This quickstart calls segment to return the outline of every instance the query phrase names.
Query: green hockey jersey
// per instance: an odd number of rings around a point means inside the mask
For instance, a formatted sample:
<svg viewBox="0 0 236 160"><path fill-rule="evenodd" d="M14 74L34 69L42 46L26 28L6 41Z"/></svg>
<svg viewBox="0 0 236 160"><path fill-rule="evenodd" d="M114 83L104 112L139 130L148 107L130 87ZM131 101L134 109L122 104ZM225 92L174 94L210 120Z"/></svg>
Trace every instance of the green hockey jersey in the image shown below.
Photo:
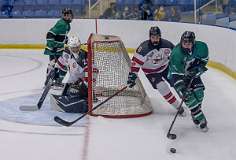
<svg viewBox="0 0 236 160"><path fill-rule="evenodd" d="M172 51L171 57L170 60L168 77L172 85L176 86L176 82L177 83L181 82L184 78L186 76L188 76L188 71L192 68L201 66L205 67L207 63L209 58L208 55L208 47L206 43L200 41L196 41L193 48L192 54L189 54L182 51L180 44L177 45Z"/></svg>
<svg viewBox="0 0 236 160"><path fill-rule="evenodd" d="M64 51L64 46L67 36L67 35L70 30L70 24L64 20L63 19L59 19L56 24L51 28L47 34L47 42L44 54L49 55L62 55L63 49Z"/></svg>

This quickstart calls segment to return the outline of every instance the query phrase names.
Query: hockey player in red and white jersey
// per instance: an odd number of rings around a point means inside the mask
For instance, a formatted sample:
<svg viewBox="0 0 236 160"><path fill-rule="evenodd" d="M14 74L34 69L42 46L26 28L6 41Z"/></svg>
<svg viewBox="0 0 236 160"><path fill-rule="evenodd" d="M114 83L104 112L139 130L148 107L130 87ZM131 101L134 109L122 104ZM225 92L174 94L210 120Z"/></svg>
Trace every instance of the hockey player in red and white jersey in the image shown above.
<svg viewBox="0 0 236 160"><path fill-rule="evenodd" d="M161 38L161 32L159 28L160 27L155 26L150 28L149 33L149 40L147 40L141 43L139 47L136 49L136 53L134 55L132 59L132 64L130 72L129 72L127 84L128 84L131 89L136 83L135 82L137 75L140 69L141 68L150 82L153 88L158 90L160 94L164 97L164 99L176 109L178 109L179 105L180 102L179 102L171 91L168 84L169 83L167 77L168 72L169 58L171 54L171 52L174 47L174 45L169 41L165 39ZM185 113L183 108L181 108L179 114L185 117Z"/></svg>
<svg viewBox="0 0 236 160"><path fill-rule="evenodd" d="M66 47L61 57L59 57L55 67L59 68L58 69L66 72L66 74L63 80L61 82L65 84L61 95L52 95L52 100L57 103L53 103L54 107L57 110L73 113L84 113L88 111L87 101L88 91L86 80L87 62L87 52L81 49L81 43L78 37L76 36L71 36L68 41L68 47Z"/></svg>

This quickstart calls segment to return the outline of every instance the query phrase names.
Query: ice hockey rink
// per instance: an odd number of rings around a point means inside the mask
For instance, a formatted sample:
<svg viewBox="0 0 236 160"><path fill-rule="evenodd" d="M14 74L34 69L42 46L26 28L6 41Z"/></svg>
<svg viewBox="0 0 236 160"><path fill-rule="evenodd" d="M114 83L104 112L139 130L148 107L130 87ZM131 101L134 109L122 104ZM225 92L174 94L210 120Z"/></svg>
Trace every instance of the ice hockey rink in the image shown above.
<svg viewBox="0 0 236 160"><path fill-rule="evenodd" d="M235 138L236 132L236 122L235 118L236 108L236 81L222 72L211 68L202 76L206 87L205 98L203 105L203 109L209 122L209 131L204 133L194 126L188 113L187 117L178 117L172 132L177 135L177 140L171 140L167 139L166 134L173 119L176 112L162 99L157 91L153 90L145 78L141 74L140 76L147 92L151 100L154 111L150 116L140 118L124 119L108 119L100 117L86 117L71 127L63 127L57 124L53 120L54 115L58 115L70 120L77 118L78 114L69 114L54 112L50 110L47 98L42 110L35 112L25 112L19 111L19 106L23 104L36 104L42 90L48 58L42 54L42 50L8 50L0 49L0 56L0 143L0 159L3 160L223 160L234 160L236 157L236 142ZM176 148L177 152L175 154L168 152L171 147Z"/></svg>

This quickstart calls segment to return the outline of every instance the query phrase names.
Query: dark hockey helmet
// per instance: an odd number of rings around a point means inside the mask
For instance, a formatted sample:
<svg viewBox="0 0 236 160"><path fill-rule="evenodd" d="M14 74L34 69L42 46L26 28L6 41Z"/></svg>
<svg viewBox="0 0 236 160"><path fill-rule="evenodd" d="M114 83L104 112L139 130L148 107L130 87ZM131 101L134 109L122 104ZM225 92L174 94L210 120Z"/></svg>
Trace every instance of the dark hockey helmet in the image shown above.
<svg viewBox="0 0 236 160"><path fill-rule="evenodd" d="M191 31L186 31L182 34L180 42L181 48L185 53L190 53L192 52L195 41L195 33ZM183 43L192 43L192 48L187 48L183 47Z"/></svg>
<svg viewBox="0 0 236 160"><path fill-rule="evenodd" d="M69 23L71 23L71 22L73 18L73 11L69 8L64 8L62 11L62 16L65 21ZM72 16L67 16L67 15L71 15Z"/></svg>
<svg viewBox="0 0 236 160"><path fill-rule="evenodd" d="M161 32L159 27L157 26L153 26L155 27L151 27L149 31L149 35L151 44L155 46L158 46L160 43Z"/></svg>
<svg viewBox="0 0 236 160"><path fill-rule="evenodd" d="M191 42L193 45L195 41L195 33L191 31L186 31L182 34L181 39L181 43L184 42Z"/></svg>
<svg viewBox="0 0 236 160"><path fill-rule="evenodd" d="M70 14L73 15L73 13L72 9L68 8L64 8L62 11L62 15Z"/></svg>
<svg viewBox="0 0 236 160"><path fill-rule="evenodd" d="M154 26L150 28L149 32L149 36L154 35L162 36L161 35L161 31L159 27L158 26Z"/></svg>

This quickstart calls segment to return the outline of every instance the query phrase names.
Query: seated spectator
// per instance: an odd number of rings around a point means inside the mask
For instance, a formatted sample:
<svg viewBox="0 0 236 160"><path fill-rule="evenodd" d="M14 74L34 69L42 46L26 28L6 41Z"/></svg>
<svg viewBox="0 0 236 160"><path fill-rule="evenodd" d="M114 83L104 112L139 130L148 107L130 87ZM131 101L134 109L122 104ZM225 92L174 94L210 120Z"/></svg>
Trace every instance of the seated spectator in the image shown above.
<svg viewBox="0 0 236 160"><path fill-rule="evenodd" d="M139 5L138 5L141 12L141 20L153 20L153 4L152 0L142 0Z"/></svg>
<svg viewBox="0 0 236 160"><path fill-rule="evenodd" d="M116 3L112 2L111 4L110 2L110 7L106 9L104 13L98 18L109 19L119 19L120 18L120 14L117 10Z"/></svg>
<svg viewBox="0 0 236 160"><path fill-rule="evenodd" d="M127 6L125 6L123 11L122 14L122 19L131 19L132 13L129 9L129 7Z"/></svg>
<svg viewBox="0 0 236 160"><path fill-rule="evenodd" d="M231 14L230 13L230 0L222 0L222 7L223 13L225 13L227 15Z"/></svg>
<svg viewBox="0 0 236 160"><path fill-rule="evenodd" d="M2 4L1 10L2 14L8 16L6 17L12 18L12 13L13 5L15 0L4 0L3 5Z"/></svg>
<svg viewBox="0 0 236 160"><path fill-rule="evenodd" d="M168 18L168 21L177 22L179 22L181 18L180 13L173 5L170 9L170 14Z"/></svg>
<svg viewBox="0 0 236 160"><path fill-rule="evenodd" d="M130 19L136 20L140 20L141 18L140 10L139 10L138 6L134 6L134 8L132 10Z"/></svg>
<svg viewBox="0 0 236 160"><path fill-rule="evenodd" d="M166 16L166 14L165 10L163 6L160 6L159 10L158 7L155 11L155 15L154 19L158 21L160 21L165 20Z"/></svg>

